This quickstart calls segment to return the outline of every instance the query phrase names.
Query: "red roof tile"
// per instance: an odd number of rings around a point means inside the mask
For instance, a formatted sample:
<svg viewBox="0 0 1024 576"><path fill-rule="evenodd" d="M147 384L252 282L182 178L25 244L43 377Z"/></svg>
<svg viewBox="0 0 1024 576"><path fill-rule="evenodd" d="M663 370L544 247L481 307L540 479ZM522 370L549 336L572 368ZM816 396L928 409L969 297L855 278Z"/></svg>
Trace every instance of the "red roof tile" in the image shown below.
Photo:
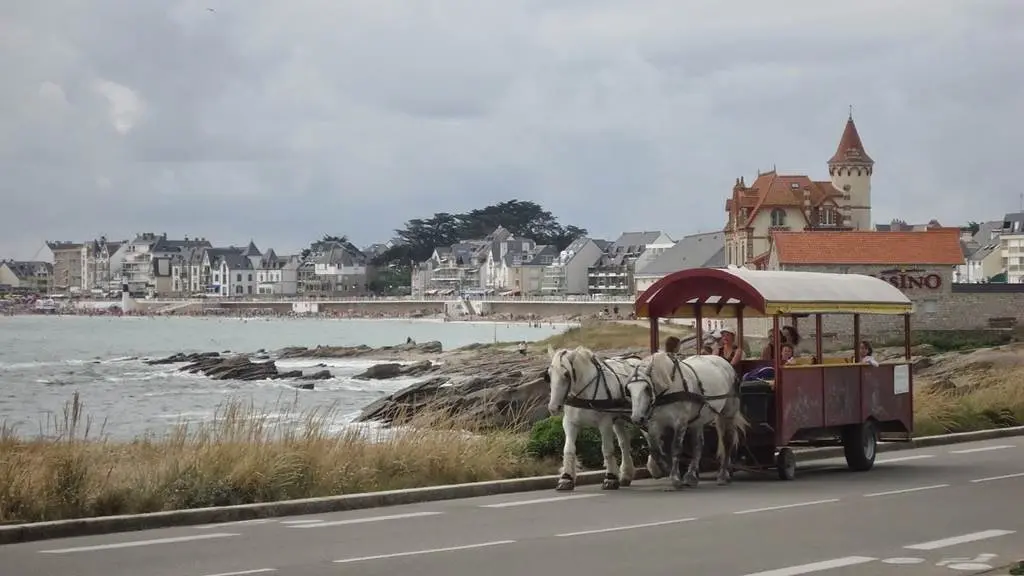
<svg viewBox="0 0 1024 576"><path fill-rule="evenodd" d="M866 152L861 141L858 131L851 116L847 122L836 152L828 162L829 164L840 163L849 163L872 164L875 163Z"/></svg>
<svg viewBox="0 0 1024 576"><path fill-rule="evenodd" d="M797 232L773 232L772 241L780 264L808 265L813 264L886 265L958 265L963 263L964 259L960 241L960 231L956 228L934 228L923 232L823 231Z"/></svg>

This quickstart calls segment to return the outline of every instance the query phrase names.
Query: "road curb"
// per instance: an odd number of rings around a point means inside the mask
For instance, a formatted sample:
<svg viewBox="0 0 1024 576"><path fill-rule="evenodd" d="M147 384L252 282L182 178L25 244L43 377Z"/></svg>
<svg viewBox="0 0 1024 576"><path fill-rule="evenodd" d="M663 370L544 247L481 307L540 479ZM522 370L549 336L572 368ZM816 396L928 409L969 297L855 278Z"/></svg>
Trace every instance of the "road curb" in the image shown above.
<svg viewBox="0 0 1024 576"><path fill-rule="evenodd" d="M76 537L165 528L230 522L297 515L318 514L456 499L554 489L558 475L546 476L336 496L276 502L170 511L144 514L111 516L0 526L0 545L51 539ZM878 444L878 453L1019 436L1024 436L1024 426L917 438L910 442ZM803 462L843 456L842 448L829 447L796 451L797 459ZM604 471L582 472L577 477L578 486L601 483ZM650 478L645 468L639 468L635 477L639 480Z"/></svg>

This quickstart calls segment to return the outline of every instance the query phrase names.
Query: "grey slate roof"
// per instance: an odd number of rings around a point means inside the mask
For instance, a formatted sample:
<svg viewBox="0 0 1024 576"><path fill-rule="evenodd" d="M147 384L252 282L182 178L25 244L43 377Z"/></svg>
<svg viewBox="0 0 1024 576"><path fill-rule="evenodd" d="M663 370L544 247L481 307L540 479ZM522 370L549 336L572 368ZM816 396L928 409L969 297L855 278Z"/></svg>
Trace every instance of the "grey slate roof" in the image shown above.
<svg viewBox="0 0 1024 576"><path fill-rule="evenodd" d="M1005 234L1024 234L1024 212L1018 212L1014 213L1008 213L1004 216L1002 226L1002 232Z"/></svg>
<svg viewBox="0 0 1024 576"><path fill-rule="evenodd" d="M720 267L725 265L724 250L724 233L720 231L685 236L642 269L635 273L639 276L663 276L681 270L704 267Z"/></svg>
<svg viewBox="0 0 1024 576"><path fill-rule="evenodd" d="M627 232L622 234L611 246L611 250L616 252L621 251L632 253L638 253L643 251L647 245L653 243L663 233L659 231L644 231L642 232Z"/></svg>
<svg viewBox="0 0 1024 576"><path fill-rule="evenodd" d="M5 261L0 261L0 265L6 264L9 270L22 281L39 275L52 276L54 266L50 263L41 261L21 261L7 260Z"/></svg>
<svg viewBox="0 0 1024 576"><path fill-rule="evenodd" d="M554 261L558 256L558 251L556 245L538 245L531 259L525 262L524 265L531 266L545 266L551 264L542 262L545 258L543 257L550 257Z"/></svg>

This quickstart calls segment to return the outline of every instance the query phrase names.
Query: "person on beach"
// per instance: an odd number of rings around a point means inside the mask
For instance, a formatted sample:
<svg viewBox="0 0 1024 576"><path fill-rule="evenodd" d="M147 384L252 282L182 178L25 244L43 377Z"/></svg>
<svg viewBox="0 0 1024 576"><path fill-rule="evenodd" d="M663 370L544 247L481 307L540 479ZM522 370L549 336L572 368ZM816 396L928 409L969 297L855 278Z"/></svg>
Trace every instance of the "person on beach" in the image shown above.
<svg viewBox="0 0 1024 576"><path fill-rule="evenodd" d="M519 345L518 346L518 350L521 355L525 356L527 353L527 345L526 341L521 341Z"/></svg>

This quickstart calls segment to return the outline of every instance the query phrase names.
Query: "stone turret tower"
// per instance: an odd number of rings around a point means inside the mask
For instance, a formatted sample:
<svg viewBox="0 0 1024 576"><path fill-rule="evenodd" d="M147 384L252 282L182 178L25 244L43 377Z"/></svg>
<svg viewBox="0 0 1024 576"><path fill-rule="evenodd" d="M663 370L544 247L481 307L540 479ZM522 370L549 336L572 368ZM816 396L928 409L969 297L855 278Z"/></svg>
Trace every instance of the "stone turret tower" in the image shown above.
<svg viewBox="0 0 1024 576"><path fill-rule="evenodd" d="M828 162L829 173L833 185L845 194L841 206L849 208L850 221L843 223L855 230L872 230L871 215L871 178L873 171L874 162L865 151L853 119L851 111L836 152Z"/></svg>

